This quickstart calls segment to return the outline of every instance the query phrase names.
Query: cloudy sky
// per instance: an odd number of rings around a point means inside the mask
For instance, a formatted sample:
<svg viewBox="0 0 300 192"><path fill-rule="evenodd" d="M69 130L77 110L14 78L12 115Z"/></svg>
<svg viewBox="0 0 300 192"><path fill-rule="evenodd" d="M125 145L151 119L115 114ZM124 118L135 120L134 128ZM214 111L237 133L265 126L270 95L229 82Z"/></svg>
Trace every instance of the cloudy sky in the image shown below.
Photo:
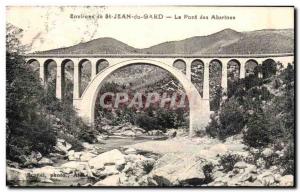
<svg viewBox="0 0 300 192"><path fill-rule="evenodd" d="M102 37L112 37L137 48L143 48L167 41L179 40L194 36L208 35L217 32L226 28L230 28L239 31L247 31L263 29L275 29L294 28L294 23L293 8L288 8L276 7L271 8L263 7L260 8L250 7L243 8L239 7L228 8L230 7L7 7L7 22L24 29L22 43L32 45L30 52L45 50L73 45L79 43ZM127 14L143 16L145 14L161 14L165 17L162 19L113 19L97 18L91 19L82 18L78 19L70 18L70 14L87 16L91 15L95 16L109 14L113 15L118 14ZM211 20L212 15L236 17L234 20ZM197 15L198 19L174 19L175 15L183 18L185 14L191 16ZM201 15L210 19L199 19ZM171 19L167 19L166 16L171 16Z"/></svg>

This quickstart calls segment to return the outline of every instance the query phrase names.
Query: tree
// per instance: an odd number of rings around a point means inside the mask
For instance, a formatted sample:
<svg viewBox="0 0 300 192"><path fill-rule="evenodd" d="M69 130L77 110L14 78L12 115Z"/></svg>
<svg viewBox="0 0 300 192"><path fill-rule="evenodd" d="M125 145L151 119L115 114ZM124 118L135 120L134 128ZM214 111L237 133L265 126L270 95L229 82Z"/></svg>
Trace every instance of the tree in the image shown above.
<svg viewBox="0 0 300 192"><path fill-rule="evenodd" d="M45 94L38 78L34 74L31 68L27 66L24 59L21 55L24 51L24 46L22 46L18 38L23 31L9 24L7 25L6 46L6 77L7 75L6 84L6 89L7 93L6 95L7 139L7 155L8 159L19 161L21 155L25 155L35 150L45 154L51 151L56 142L54 130L49 125L46 120L46 114L42 104Z"/></svg>
<svg viewBox="0 0 300 192"><path fill-rule="evenodd" d="M266 117L262 110L259 110L252 115L251 114L247 122L247 128L245 131L243 136L243 140L245 144L251 147L264 147L270 143L271 141L269 129L269 121Z"/></svg>

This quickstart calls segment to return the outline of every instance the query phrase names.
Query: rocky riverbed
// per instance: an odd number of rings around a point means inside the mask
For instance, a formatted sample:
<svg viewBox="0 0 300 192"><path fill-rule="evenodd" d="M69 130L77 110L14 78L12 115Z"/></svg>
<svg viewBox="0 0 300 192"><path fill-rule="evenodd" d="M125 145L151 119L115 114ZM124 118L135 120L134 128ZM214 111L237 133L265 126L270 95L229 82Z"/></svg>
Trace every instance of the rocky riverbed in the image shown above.
<svg viewBox="0 0 300 192"><path fill-rule="evenodd" d="M261 151L254 149L247 149L238 136L227 139L225 143L215 139L206 137L189 139L187 136L181 134L176 136L172 132L167 140L152 140L152 138L143 139L134 137L126 138L121 142L110 138L99 137L99 142L96 144L83 143L84 149L80 152L72 150L72 146L63 140L59 139L56 146L58 153L48 157L43 157L37 153L33 153L31 157L37 167L27 168L21 168L9 161L7 169L7 179L9 185L56 186L58 185L63 186L292 186L294 179L292 175L283 175L282 170L276 166L269 166L267 169L265 159L273 153L268 149ZM255 158L255 153L260 153L264 158L260 159L260 164L252 163L251 158ZM111 143L108 148L105 151L105 143ZM65 159L58 162L57 159Z"/></svg>

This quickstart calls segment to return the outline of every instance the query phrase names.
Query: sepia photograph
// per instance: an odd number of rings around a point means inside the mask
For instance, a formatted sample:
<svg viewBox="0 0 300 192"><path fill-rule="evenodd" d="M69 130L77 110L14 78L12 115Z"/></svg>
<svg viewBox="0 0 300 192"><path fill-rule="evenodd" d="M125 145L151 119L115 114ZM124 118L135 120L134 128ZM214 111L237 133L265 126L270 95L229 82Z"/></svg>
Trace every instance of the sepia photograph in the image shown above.
<svg viewBox="0 0 300 192"><path fill-rule="evenodd" d="M295 8L291 6L97 6L17 6L6 6L6 123L6 185L10 188L39 187L105 188L109 187L166 188L174 187L195 188L294 188L296 171L295 62Z"/></svg>

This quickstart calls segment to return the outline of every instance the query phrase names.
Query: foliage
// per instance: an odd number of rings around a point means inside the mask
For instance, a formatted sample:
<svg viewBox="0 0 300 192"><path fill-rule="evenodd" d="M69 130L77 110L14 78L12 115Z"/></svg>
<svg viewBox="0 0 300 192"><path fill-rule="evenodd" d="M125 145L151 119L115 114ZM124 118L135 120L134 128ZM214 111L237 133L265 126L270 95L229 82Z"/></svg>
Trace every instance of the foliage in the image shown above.
<svg viewBox="0 0 300 192"><path fill-rule="evenodd" d="M57 137L61 138L74 145L73 147L79 149L82 147L79 140L83 140L91 142L95 140L95 135L92 129L84 124L76 115L69 98L62 102L56 99L55 94L55 79L51 79L47 82L46 89L40 83L39 75L35 73L30 65L26 64L22 55L25 51L19 40L22 30L17 28L9 24L7 25L6 46L6 93L6 144L7 159L23 163L21 157L28 155L33 151L39 151L42 155L46 155L53 150ZM70 89L71 85L66 88Z"/></svg>
<svg viewBox="0 0 300 192"><path fill-rule="evenodd" d="M247 128L244 133L243 138L244 143L252 147L264 147L270 143L269 127L268 120L262 112L257 112L250 116L247 123Z"/></svg>
<svg viewBox="0 0 300 192"><path fill-rule="evenodd" d="M211 163L207 163L209 164L204 165L202 169L205 176L205 183L209 183L213 181L213 173L214 165Z"/></svg>
<svg viewBox="0 0 300 192"><path fill-rule="evenodd" d="M233 170L235 164L241 160L242 159L241 156L240 156L236 154L224 154L226 155L221 156L219 162L219 163L223 168L224 172L226 172L226 173Z"/></svg>
<svg viewBox="0 0 300 192"><path fill-rule="evenodd" d="M6 98L6 112L7 122L6 126L7 140L7 158L16 161L20 161L19 157L22 155L28 155L30 152L35 150L45 154L49 153L53 148L56 142L55 131L49 124L47 120L47 115L46 110L43 105L45 94L39 80L29 67L25 65L25 61L21 55L24 51L18 38L17 38L23 30L21 30L9 24L7 25L6 48L7 46L6 56L6 92L7 90Z"/></svg>

